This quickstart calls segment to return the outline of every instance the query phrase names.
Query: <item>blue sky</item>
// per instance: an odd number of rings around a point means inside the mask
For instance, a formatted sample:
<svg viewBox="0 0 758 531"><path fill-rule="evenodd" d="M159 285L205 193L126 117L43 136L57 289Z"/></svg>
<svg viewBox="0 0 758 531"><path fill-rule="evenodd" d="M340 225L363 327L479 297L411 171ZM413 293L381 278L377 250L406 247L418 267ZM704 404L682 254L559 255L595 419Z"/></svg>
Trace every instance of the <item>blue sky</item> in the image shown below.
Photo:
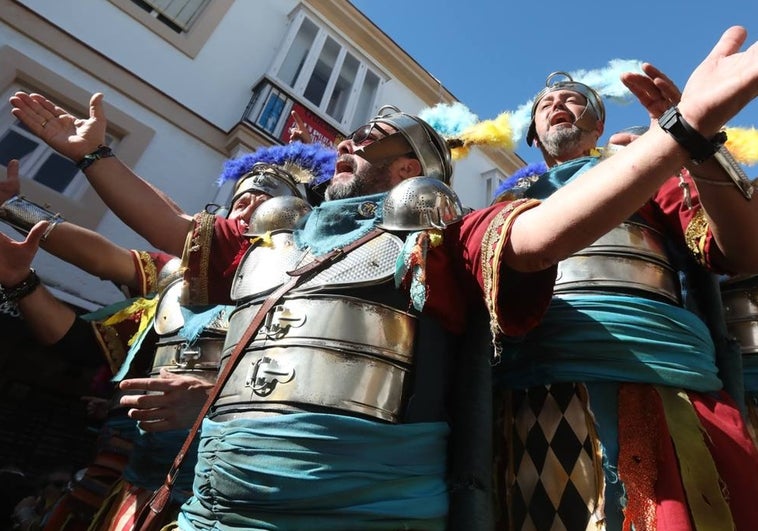
<svg viewBox="0 0 758 531"><path fill-rule="evenodd" d="M743 25L748 31L748 44L758 41L758 2L750 0L719 0L715 2L700 0L638 0L634 2L570 2L555 0L536 2L508 2L504 0L471 0L454 3L426 0L350 0L360 10L481 119L493 118L504 111L513 111L530 100L544 84L546 76L553 71L603 70L614 59L650 62L662 70L682 88L693 69L701 62L726 28L732 25ZM608 118L601 144L606 141L609 133L633 125L647 124L647 114L635 100L625 105L606 101ZM758 127L758 101L754 101L728 124L738 127ZM527 146L523 139L516 145L516 151L527 163L541 160L538 150Z"/></svg>

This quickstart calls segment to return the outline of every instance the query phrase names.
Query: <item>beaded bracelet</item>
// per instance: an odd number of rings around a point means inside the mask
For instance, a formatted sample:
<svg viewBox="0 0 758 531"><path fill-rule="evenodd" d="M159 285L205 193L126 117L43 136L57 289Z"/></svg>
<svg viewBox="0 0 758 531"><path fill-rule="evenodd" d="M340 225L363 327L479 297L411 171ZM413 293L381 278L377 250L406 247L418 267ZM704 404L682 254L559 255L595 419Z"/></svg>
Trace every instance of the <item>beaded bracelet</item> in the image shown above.
<svg viewBox="0 0 758 531"><path fill-rule="evenodd" d="M16 302L29 295L40 285L40 279L33 268L30 268L29 275L21 282L11 287L5 288L4 286L2 293L2 302Z"/></svg>
<svg viewBox="0 0 758 531"><path fill-rule="evenodd" d="M79 170L83 171L95 162L102 159L115 156L110 147L100 144L96 150L84 156L76 165Z"/></svg>

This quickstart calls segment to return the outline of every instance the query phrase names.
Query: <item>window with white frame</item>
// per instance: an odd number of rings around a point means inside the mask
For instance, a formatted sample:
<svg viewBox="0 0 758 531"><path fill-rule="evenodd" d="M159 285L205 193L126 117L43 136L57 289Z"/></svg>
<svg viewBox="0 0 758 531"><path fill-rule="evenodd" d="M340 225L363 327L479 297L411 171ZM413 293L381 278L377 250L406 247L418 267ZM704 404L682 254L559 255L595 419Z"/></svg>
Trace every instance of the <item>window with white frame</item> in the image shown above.
<svg viewBox="0 0 758 531"><path fill-rule="evenodd" d="M190 57L196 57L215 29L219 25L234 1L230 0L107 0L112 4L116 6L175 47Z"/></svg>
<svg viewBox="0 0 758 531"><path fill-rule="evenodd" d="M365 123L374 114L377 96L383 80L382 76L363 58L336 35L301 10L293 18L291 28L281 52L272 66L271 75L292 90L294 95L301 97L319 110L323 116L328 117L342 130L351 131Z"/></svg>
<svg viewBox="0 0 758 531"><path fill-rule="evenodd" d="M209 2L209 0L130 0L135 4L168 26L174 31L178 33L187 32L190 28L193 22L197 19Z"/></svg>

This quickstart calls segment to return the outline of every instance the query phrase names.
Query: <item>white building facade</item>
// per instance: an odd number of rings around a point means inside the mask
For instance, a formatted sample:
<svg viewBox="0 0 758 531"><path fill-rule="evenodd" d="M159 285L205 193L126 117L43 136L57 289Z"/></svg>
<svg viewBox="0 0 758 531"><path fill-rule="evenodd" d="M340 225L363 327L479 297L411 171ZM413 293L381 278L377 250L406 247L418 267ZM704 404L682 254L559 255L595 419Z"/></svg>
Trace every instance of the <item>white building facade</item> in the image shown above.
<svg viewBox="0 0 758 531"><path fill-rule="evenodd" d="M0 0L0 179L10 158L21 159L22 194L73 221L100 233L122 246L150 250L150 246L107 210L79 171L69 162L53 152L16 122L9 111L8 98L17 90L40 92L76 114L87 114L90 94L104 92L109 139L115 153L145 179L161 189L188 213L198 212L209 202L224 203L231 192L214 184L226 159L285 140L291 109L304 117L315 139L334 143L365 122L384 104L392 104L411 114L440 102L454 103L455 97L346 0ZM465 206L484 207L499 180L524 164L514 153L474 149L467 159L455 163L454 186ZM41 252L34 263L43 281L60 297L88 310L123 298L117 288ZM18 238L14 230L0 224L0 230Z"/></svg>

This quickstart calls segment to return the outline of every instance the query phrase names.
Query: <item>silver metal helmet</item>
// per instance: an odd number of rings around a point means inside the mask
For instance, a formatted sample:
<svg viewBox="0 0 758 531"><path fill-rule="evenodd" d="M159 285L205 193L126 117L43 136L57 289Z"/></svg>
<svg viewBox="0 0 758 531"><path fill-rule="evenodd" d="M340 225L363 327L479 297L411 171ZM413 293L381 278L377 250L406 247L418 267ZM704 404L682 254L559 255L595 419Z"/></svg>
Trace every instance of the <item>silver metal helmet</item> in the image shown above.
<svg viewBox="0 0 758 531"><path fill-rule="evenodd" d="M376 116L370 120L369 125L378 124L387 124L402 134L422 166L422 174L449 184L452 176L452 167L450 150L445 140L428 123L416 116L401 112L397 107L386 105L380 108Z"/></svg>
<svg viewBox="0 0 758 531"><path fill-rule="evenodd" d="M251 217L245 236L258 236L271 231L286 229L294 229L300 220L313 209L303 198L292 196L278 196L263 202L255 211Z"/></svg>
<svg viewBox="0 0 758 531"><path fill-rule="evenodd" d="M379 226L385 229L402 231L432 229L442 229L461 220L463 216L463 208L457 195L448 185L437 179L425 176L421 176L406 179L391 189L384 201L383 208L383 219Z"/></svg>
<svg viewBox="0 0 758 531"><path fill-rule="evenodd" d="M293 196L303 199L303 193L298 187L296 179L288 172L281 167L265 163L260 162L253 165L252 169L237 180L231 202L232 206L244 193L251 192L263 193L272 197L287 196Z"/></svg>
<svg viewBox="0 0 758 531"><path fill-rule="evenodd" d="M535 116L537 107L542 98L549 93L560 90L566 90L576 92L584 96L587 101L587 106L601 122L605 122L605 108L601 97L594 89L587 85L578 81L574 81L570 74L561 71L557 71L552 73L546 78L545 87L535 96L531 111L531 119L526 138L527 144L531 146L536 136ZM562 80L555 80L561 77L566 78Z"/></svg>

